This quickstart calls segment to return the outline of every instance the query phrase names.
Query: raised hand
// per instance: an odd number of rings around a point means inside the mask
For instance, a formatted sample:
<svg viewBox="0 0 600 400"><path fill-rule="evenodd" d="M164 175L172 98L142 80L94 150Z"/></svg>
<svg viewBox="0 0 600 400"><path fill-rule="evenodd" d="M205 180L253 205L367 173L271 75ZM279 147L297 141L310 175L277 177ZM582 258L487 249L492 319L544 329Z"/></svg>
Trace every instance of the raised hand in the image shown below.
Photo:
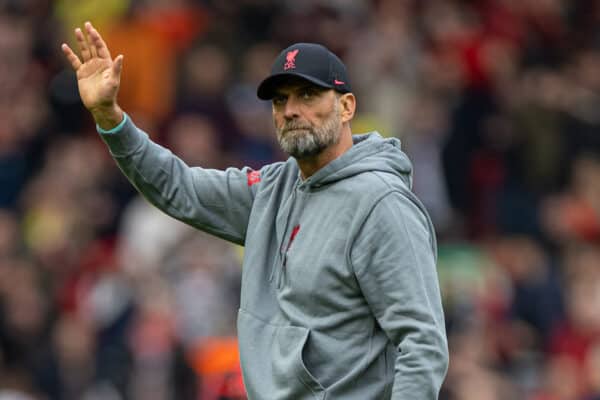
<svg viewBox="0 0 600 400"><path fill-rule="evenodd" d="M117 95L120 84L120 79L124 57L120 55L113 60L106 44L98 32L89 21L84 24L85 36L80 28L75 29L75 34L81 55L81 60L67 44L63 43L61 47L77 76L79 92L83 104L92 114L94 118L101 128L109 129L117 125L123 119L123 113L117 103Z"/></svg>

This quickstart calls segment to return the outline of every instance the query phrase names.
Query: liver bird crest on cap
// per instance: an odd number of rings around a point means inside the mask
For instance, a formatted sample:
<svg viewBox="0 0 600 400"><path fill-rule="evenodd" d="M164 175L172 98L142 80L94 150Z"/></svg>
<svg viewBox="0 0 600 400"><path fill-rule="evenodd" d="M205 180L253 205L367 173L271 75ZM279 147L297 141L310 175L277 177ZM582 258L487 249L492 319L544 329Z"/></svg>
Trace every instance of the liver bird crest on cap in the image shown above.
<svg viewBox="0 0 600 400"><path fill-rule="evenodd" d="M284 70L292 69L296 68L295 62L295 58L299 51L300 50L296 49L294 50L288 51L286 55L286 61L284 65Z"/></svg>

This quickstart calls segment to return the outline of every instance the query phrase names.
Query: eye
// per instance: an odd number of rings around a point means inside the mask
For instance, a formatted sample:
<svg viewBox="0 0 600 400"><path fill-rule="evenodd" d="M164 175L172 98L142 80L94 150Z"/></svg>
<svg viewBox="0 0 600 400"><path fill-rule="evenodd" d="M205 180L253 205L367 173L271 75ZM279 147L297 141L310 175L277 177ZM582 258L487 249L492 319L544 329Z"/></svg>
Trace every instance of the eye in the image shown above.
<svg viewBox="0 0 600 400"><path fill-rule="evenodd" d="M279 95L275 95L272 99L272 101L273 105L278 106L285 104L286 98L285 96Z"/></svg>
<svg viewBox="0 0 600 400"><path fill-rule="evenodd" d="M300 97L304 100L309 100L315 96L316 92L314 89L310 88L305 88L300 91Z"/></svg>

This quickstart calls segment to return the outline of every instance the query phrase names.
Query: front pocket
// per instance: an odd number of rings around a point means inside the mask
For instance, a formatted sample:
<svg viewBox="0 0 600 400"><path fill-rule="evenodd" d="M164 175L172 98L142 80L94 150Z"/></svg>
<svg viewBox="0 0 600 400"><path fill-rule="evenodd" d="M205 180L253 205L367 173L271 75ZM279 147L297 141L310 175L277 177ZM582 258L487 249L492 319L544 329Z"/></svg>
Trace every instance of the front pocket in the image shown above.
<svg viewBox="0 0 600 400"><path fill-rule="evenodd" d="M277 326L268 323L240 308L238 315L238 329L240 352L245 383L249 398L253 400L323 400L325 396L324 388L312 375L306 367L302 359L302 351L309 337L309 330L303 327L289 326Z"/></svg>
<svg viewBox="0 0 600 400"><path fill-rule="evenodd" d="M320 400L323 396L324 388L320 383L310 372L307 368L302 358L302 352L308 340L310 331L306 328L295 326L284 326L279 328L277 339L276 353L274 355L277 359L281 361L282 372L287 371L294 371L295 376Z"/></svg>

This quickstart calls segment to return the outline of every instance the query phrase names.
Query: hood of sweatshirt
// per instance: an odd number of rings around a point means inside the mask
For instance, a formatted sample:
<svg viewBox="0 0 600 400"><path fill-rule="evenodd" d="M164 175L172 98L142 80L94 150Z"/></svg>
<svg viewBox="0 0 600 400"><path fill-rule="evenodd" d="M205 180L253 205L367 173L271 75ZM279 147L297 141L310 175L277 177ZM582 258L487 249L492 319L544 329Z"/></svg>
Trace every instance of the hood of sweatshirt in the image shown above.
<svg viewBox="0 0 600 400"><path fill-rule="evenodd" d="M354 145L344 154L331 162L303 182L305 186L316 188L362 173L375 171L393 174L401 178L408 187L412 188L412 164L407 156L401 149L401 141L396 138L383 138L377 131L353 136Z"/></svg>

